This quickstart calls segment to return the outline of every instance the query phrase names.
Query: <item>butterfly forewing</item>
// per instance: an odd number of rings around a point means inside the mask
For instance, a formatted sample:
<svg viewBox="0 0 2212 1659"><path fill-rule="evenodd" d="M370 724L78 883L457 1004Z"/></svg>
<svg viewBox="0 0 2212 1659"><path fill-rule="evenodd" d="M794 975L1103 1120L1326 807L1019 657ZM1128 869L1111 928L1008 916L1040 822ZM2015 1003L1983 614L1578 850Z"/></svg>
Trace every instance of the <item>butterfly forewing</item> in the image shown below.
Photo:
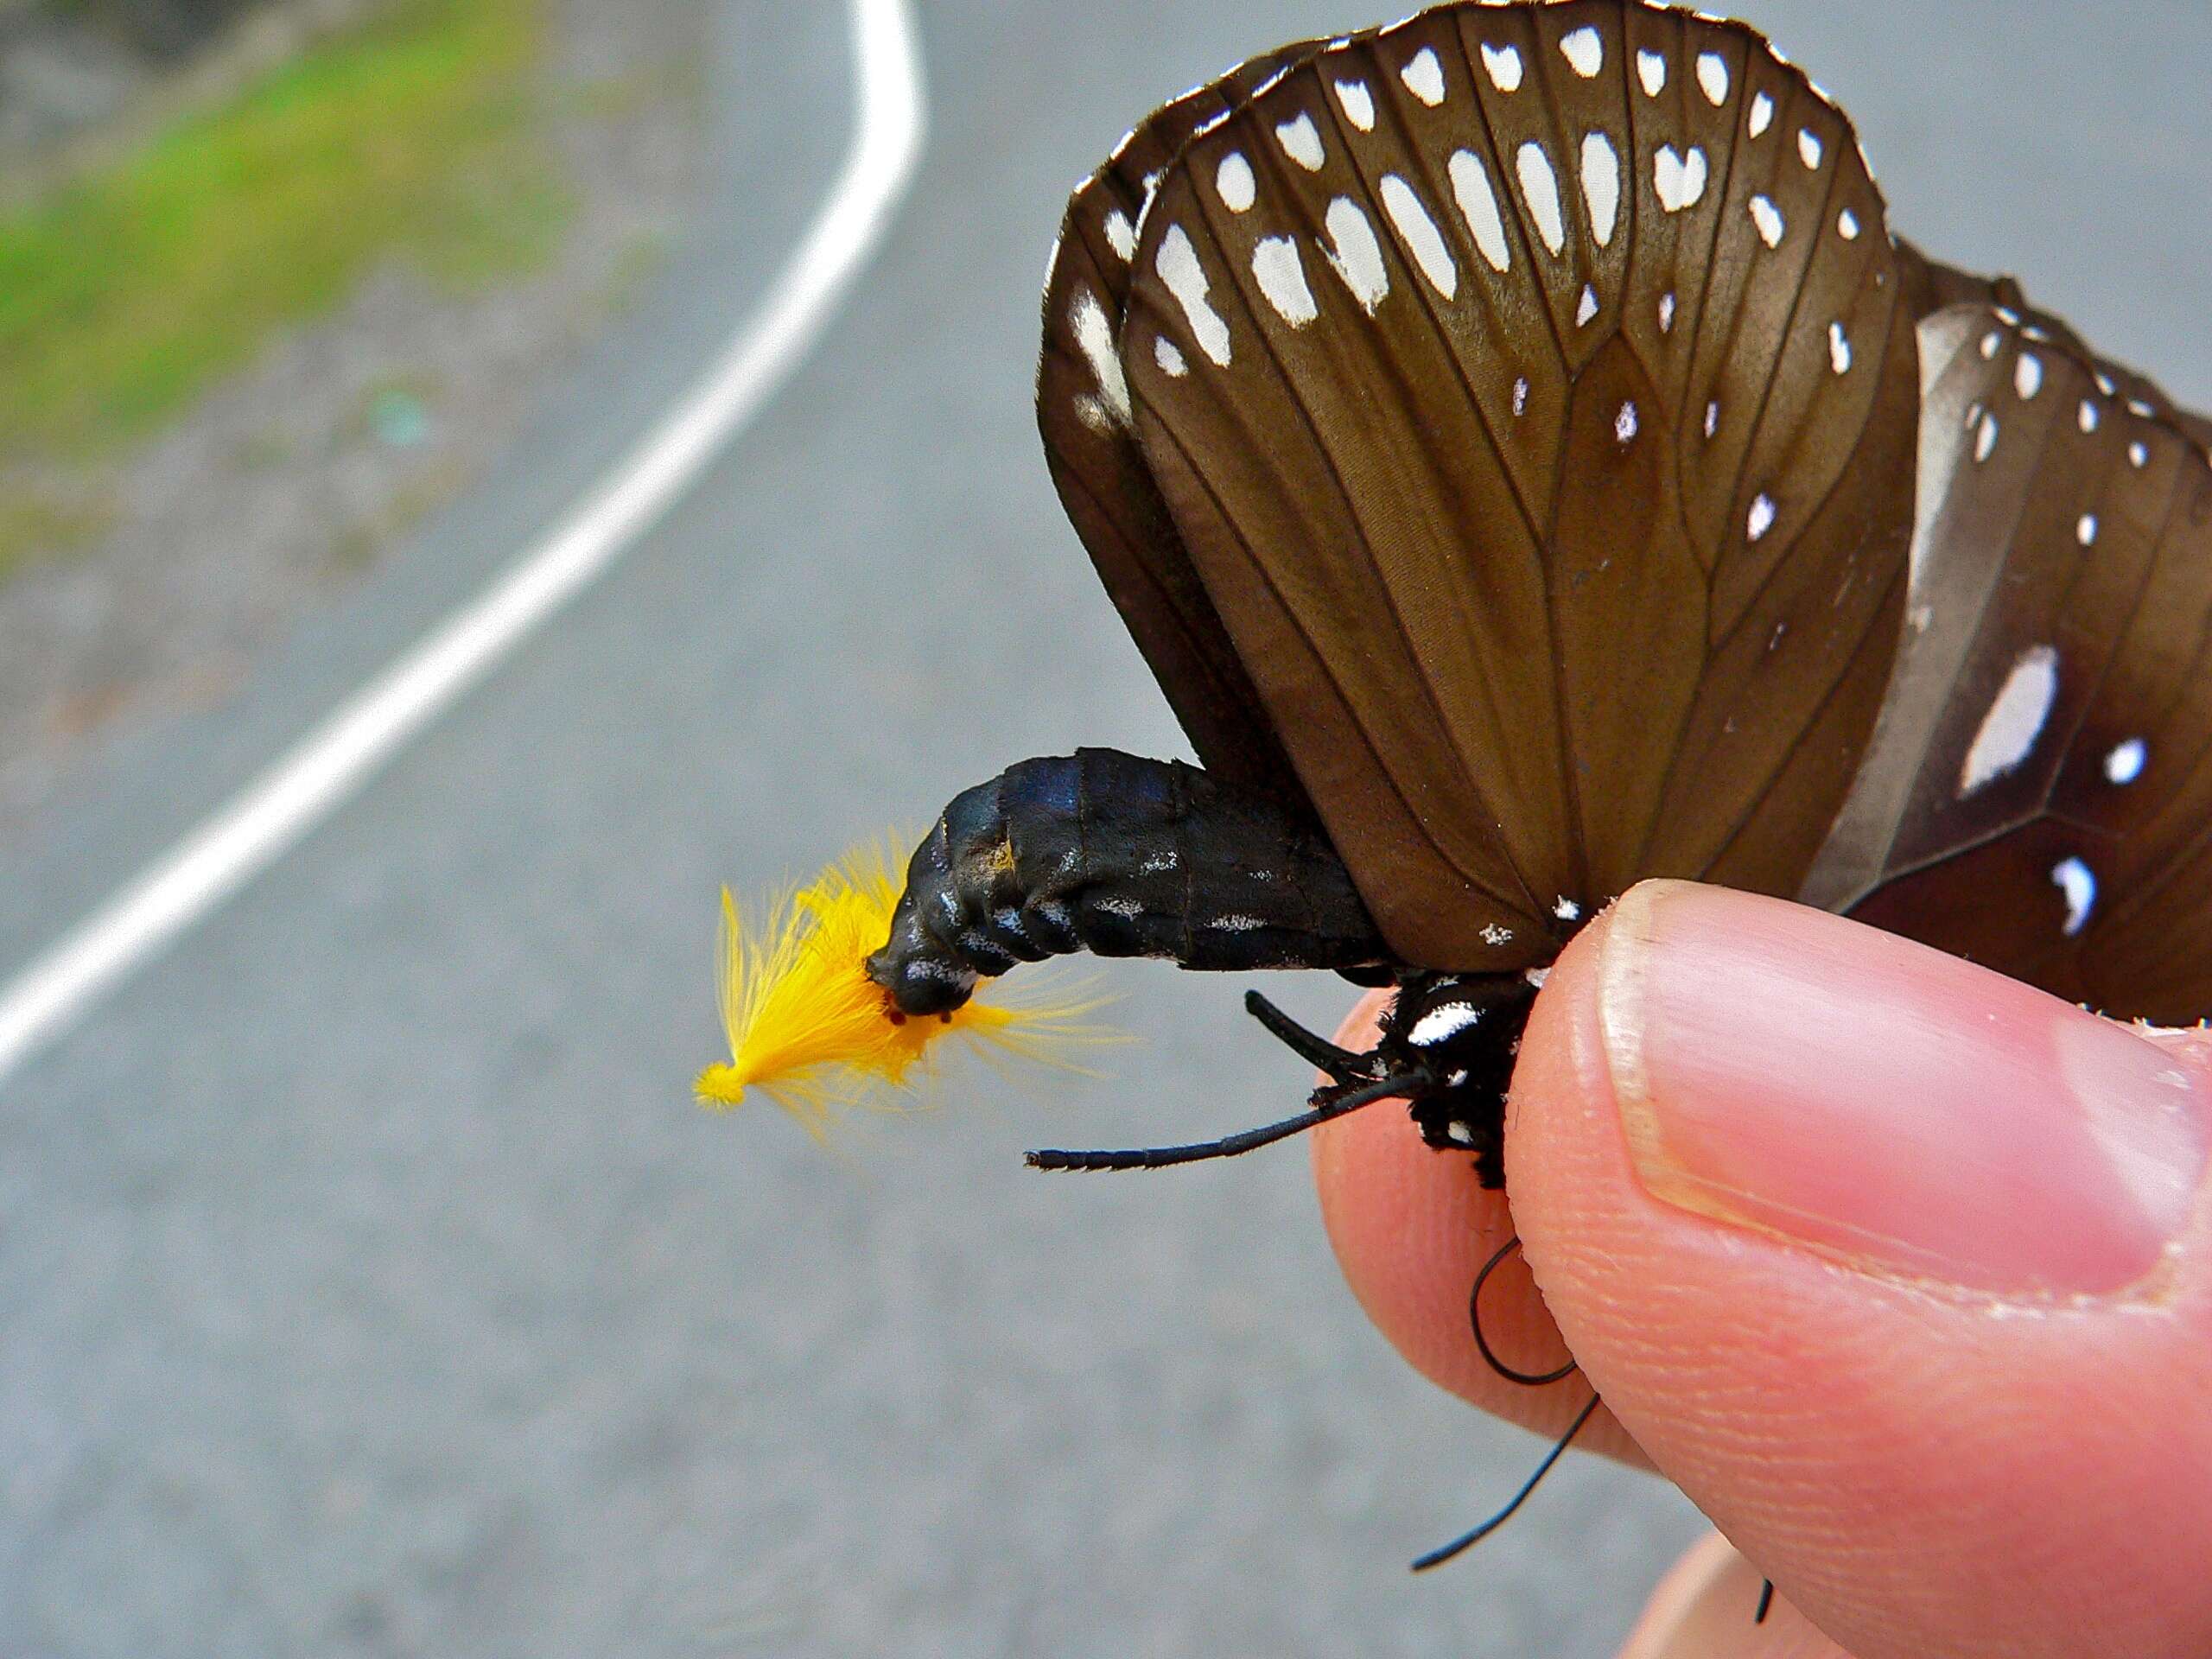
<svg viewBox="0 0 2212 1659"><path fill-rule="evenodd" d="M1791 891L1847 785L1889 671L1900 613L1918 377L1881 207L1842 118L1750 32L1617 0L1540 7L1452 6L1308 57L1187 146L1159 186L1136 256L1121 349L1146 456L1226 629L1313 801L1395 950L1429 966L1508 969L1546 959L1575 917L1644 874L1726 874L1740 885Z"/></svg>
<svg viewBox="0 0 2212 1659"><path fill-rule="evenodd" d="M1078 187L1070 200L1047 273L1038 388L1039 420L1050 470L1064 505L1105 585L1203 761L1226 780L1274 794L1295 796L1298 788L1268 716L1194 569L1138 445L1118 345L1140 226L1160 178L1194 130L1240 103L1285 64L1310 54L1315 43L1300 43L1261 56L1161 108L1128 134L1107 162Z"/></svg>
<svg viewBox="0 0 2212 1659"><path fill-rule="evenodd" d="M2069 334L2010 310L1973 302L1939 312L1920 327L1929 379L1919 461L1919 511L1905 645L1866 766L1803 895L2118 1013L2184 1020L2212 1010L2212 956L2205 952L2206 829L2212 824L2212 474L2204 450L2156 388L2086 356Z"/></svg>

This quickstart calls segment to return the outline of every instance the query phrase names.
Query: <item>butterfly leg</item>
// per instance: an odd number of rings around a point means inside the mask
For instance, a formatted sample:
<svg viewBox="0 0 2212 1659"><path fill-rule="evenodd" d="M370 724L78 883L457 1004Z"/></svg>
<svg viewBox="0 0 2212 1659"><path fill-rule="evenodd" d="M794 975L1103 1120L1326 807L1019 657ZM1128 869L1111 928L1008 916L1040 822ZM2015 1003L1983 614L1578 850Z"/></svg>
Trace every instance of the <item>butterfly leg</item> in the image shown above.
<svg viewBox="0 0 2212 1659"><path fill-rule="evenodd" d="M1390 956L1342 862L1318 826L1269 798L1233 788L1189 766L1086 749L1073 755L1027 760L953 799L912 859L886 945L868 959L868 972L909 1015L944 1012L964 1004L980 978L1003 974L1021 962L1083 950L1106 957L1154 956L1196 969L1285 968L1360 969L1389 963Z"/></svg>

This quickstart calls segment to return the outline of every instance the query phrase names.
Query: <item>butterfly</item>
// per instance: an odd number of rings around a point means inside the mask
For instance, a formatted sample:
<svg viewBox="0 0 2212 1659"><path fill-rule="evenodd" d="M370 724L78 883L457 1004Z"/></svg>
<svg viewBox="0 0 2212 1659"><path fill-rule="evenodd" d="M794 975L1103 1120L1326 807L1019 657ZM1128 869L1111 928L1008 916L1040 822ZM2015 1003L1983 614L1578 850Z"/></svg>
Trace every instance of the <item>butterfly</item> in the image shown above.
<svg viewBox="0 0 2212 1659"><path fill-rule="evenodd" d="M1485 1182L1502 1181L1502 1105L1516 1039L1548 965L1589 918L1639 879L1692 878L1826 906L2118 1014L2178 1023L2212 1010L2212 429L1997 281L1942 266L1896 236L1848 119L1752 29L1635 0L1441 5L1395 26L1268 52L1155 111L1073 193L1048 272L1037 405L1048 464L1069 516L1203 766L1091 751L1024 762L956 799L917 852L868 975L899 1016L944 1015L1019 963L1080 949L1211 969L1326 968L1400 988L1375 1052L1345 1054L1255 1000L1255 1012L1333 1078L1300 1117L1229 1141L1127 1154L1041 1155L1050 1167L1118 1167L1242 1150L1383 1097L1405 1097L1432 1144L1473 1150Z"/></svg>

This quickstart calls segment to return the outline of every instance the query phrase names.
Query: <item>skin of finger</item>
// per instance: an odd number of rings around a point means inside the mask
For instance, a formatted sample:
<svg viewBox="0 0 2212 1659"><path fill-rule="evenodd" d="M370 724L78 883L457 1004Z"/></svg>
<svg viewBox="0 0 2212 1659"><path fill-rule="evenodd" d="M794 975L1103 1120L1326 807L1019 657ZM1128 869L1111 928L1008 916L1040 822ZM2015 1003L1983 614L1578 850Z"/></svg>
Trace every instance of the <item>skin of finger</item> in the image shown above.
<svg viewBox="0 0 2212 1659"><path fill-rule="evenodd" d="M1468 1156L1429 1148L1398 1102L1382 1102L1314 1130L1309 1148L1325 1224L1345 1278L1365 1313L1414 1368L1446 1389L1510 1421L1550 1436L1562 1432L1589 1396L1579 1376L1541 1389L1515 1384L1497 1376L1483 1359L1471 1334L1468 1296L1480 1268L1514 1231L1504 1193L1481 1189ZM1503 1262L1484 1286L1484 1333L1504 1363L1534 1373L1550 1371L1570 1357L1522 1258ZM1603 1408L1576 1437L1577 1449L1599 1451L1646 1469L1649 1463ZM1374 1047L1389 992L1363 998L1338 1033L1338 1043L1359 1053Z"/></svg>
<svg viewBox="0 0 2212 1659"><path fill-rule="evenodd" d="M1508 1173L1526 1255L1568 1345L1634 1439L1817 1626L1860 1659L1941 1653L2031 1659L2094 1653L2212 1653L2212 1600L2204 1568L2212 1521L2212 1210L2200 1199L2191 1238L2152 1284L2121 1296L2037 1303L1885 1277L1659 1203L1640 1185L1629 1160L1600 1033L1598 990L1610 914L1588 928L1555 967L1523 1043L1509 1114ZM2176 1039L2188 1064L2206 1063L2203 1042Z"/></svg>
<svg viewBox="0 0 2212 1659"><path fill-rule="evenodd" d="M1716 1533L1690 1550L1658 1586L1619 1659L1849 1659L1849 1656L1807 1623L1787 1602L1777 1595L1764 1622L1755 1622L1763 1576Z"/></svg>

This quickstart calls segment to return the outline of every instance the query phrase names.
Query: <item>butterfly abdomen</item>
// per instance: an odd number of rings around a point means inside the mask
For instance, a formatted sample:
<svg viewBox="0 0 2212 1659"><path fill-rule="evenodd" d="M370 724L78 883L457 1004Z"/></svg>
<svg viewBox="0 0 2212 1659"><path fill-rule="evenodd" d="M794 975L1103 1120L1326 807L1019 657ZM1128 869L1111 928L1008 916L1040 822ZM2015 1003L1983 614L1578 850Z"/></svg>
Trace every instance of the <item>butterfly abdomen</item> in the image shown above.
<svg viewBox="0 0 2212 1659"><path fill-rule="evenodd" d="M1349 969L1384 962L1389 955L1338 855L1316 827L1268 798L1222 784L1196 767L1092 749L1021 762L953 799L913 856L887 947L870 960L869 971L907 1013L934 1013L964 1003L977 978L1003 974L1018 963L1070 953L1171 958L1188 968L1230 971L1277 967Z"/></svg>

